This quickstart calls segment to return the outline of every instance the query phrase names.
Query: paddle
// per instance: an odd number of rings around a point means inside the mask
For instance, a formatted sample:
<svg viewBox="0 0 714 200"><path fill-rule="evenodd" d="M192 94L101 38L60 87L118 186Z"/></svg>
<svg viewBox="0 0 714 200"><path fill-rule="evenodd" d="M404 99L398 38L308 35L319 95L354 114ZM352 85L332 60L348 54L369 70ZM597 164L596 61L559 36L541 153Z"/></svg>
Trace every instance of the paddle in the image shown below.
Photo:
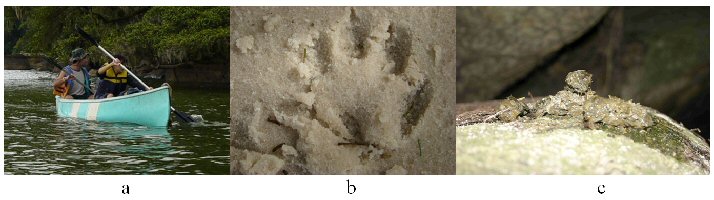
<svg viewBox="0 0 714 200"><path fill-rule="evenodd" d="M77 26L75 24L75 29L80 35L94 44L104 53L113 60L117 59L116 58L101 46L99 44L96 40L87 33ZM186 122L194 122L197 121L185 113L179 111L175 109L171 106L171 111L179 118L183 121ZM146 88L149 88L144 82L135 75L127 68L122 64L120 62L120 66L126 71L127 71L130 76L137 80L140 84Z"/></svg>

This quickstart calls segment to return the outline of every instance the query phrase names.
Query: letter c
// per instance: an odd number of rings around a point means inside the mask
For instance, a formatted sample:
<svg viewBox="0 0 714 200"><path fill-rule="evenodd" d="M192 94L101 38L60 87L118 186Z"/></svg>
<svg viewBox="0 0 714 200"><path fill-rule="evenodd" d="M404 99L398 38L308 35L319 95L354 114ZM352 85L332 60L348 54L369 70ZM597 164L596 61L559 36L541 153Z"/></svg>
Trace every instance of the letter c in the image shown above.
<svg viewBox="0 0 714 200"><path fill-rule="evenodd" d="M598 188L598 193L602 194L605 193L605 189L604 191L605 185L599 185Z"/></svg>

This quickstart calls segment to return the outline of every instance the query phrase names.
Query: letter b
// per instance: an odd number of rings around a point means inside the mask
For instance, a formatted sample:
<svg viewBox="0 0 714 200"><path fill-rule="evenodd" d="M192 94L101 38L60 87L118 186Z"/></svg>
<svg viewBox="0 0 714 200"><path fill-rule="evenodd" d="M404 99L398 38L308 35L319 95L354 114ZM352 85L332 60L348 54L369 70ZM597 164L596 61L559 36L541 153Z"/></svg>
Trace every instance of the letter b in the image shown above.
<svg viewBox="0 0 714 200"><path fill-rule="evenodd" d="M349 179L345 180L347 181L348 189L347 187L348 191L348 194L354 194L356 191L356 187L355 185L351 185L349 181Z"/></svg>

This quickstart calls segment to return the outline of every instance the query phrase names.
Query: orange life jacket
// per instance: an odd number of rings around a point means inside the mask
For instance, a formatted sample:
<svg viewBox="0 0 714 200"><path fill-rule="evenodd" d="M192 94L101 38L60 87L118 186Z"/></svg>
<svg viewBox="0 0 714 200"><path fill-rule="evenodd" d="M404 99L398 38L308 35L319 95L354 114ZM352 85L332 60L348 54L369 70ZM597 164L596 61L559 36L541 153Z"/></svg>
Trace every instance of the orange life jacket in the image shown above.
<svg viewBox="0 0 714 200"><path fill-rule="evenodd" d="M60 96L64 98L68 93L69 92L71 87L70 82L71 84L72 80L68 80L68 81L56 87L53 87L53 95L58 96ZM86 80L83 81L86 83L90 83L89 74L84 68L81 68L81 70L84 74ZM66 73L65 77L72 75L68 73L73 69L71 69L69 65L62 69ZM92 92L90 88L86 87L89 84L85 84L85 90L86 88L88 92Z"/></svg>
<svg viewBox="0 0 714 200"><path fill-rule="evenodd" d="M67 81L59 86L54 87L53 90L53 95L62 97L64 98L67 94L70 89L67 83Z"/></svg>

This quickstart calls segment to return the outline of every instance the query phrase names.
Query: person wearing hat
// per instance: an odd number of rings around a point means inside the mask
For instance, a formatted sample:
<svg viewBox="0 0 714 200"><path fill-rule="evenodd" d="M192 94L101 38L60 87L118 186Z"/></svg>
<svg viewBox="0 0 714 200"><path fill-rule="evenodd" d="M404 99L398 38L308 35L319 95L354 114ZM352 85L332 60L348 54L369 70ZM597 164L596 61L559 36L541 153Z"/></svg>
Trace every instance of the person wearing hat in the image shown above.
<svg viewBox="0 0 714 200"><path fill-rule="evenodd" d="M90 86L91 82L89 73L85 68L89 63L88 53L83 48L76 48L71 53L70 62L71 64L63 68L59 75L55 80L53 84L56 90L63 91L62 97L66 99L93 99L93 95Z"/></svg>
<svg viewBox="0 0 714 200"><path fill-rule="evenodd" d="M96 99L110 98L115 96L119 96L129 89L127 86L135 87L142 91L147 91L152 88L146 88L135 79L128 75L127 71L122 68L121 65L123 63L127 63L127 59L122 55L114 55L115 59L113 62L104 64L102 68L98 68L97 75L102 79L98 82L97 91L95 95Z"/></svg>

